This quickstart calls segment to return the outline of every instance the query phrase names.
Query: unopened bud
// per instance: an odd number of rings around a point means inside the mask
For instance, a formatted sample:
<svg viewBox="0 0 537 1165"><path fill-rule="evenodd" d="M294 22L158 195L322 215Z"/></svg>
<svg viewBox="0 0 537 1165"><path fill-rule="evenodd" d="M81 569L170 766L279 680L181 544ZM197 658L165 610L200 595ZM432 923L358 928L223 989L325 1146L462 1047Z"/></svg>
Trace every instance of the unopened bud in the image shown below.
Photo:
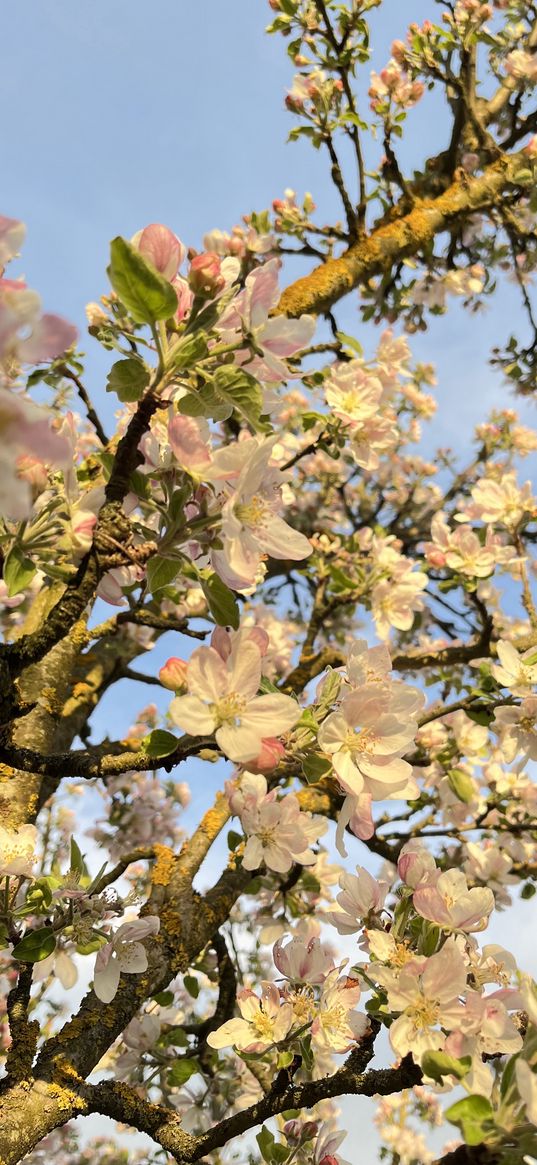
<svg viewBox="0 0 537 1165"><path fill-rule="evenodd" d="M177 273L178 268L186 256L186 249L182 243L170 229L162 224L155 223L148 226L134 235L131 241L133 246L168 280L173 280Z"/></svg>
<svg viewBox="0 0 537 1165"><path fill-rule="evenodd" d="M282 743L275 738L264 738L261 743L261 749L257 757L253 760L248 760L248 770L255 773L266 773L272 771L279 763L285 755L285 749Z"/></svg>
<svg viewBox="0 0 537 1165"><path fill-rule="evenodd" d="M214 252L205 252L192 258L188 279L189 285L194 294L206 298L211 298L223 289L226 283L221 273L221 265L219 256Z"/></svg>
<svg viewBox="0 0 537 1165"><path fill-rule="evenodd" d="M159 679L161 684L166 688L177 693L186 691L187 687L186 677L187 675L187 663L179 658L171 657L163 666L159 672Z"/></svg>

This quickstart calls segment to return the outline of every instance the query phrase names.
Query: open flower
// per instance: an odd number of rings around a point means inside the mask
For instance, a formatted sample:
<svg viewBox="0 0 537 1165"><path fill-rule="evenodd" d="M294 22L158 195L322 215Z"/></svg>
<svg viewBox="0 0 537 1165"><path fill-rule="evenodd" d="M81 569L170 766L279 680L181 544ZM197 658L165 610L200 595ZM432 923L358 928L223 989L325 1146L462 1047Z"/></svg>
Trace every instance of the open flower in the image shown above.
<svg viewBox="0 0 537 1165"><path fill-rule="evenodd" d="M294 982L302 982L312 984L322 983L326 977L334 968L334 962L332 957L322 945L320 940L316 935L305 939L295 936L284 946L283 938L276 942L273 949L273 957L275 965L284 977Z"/></svg>
<svg viewBox="0 0 537 1165"><path fill-rule="evenodd" d="M427 884L418 886L413 895L413 901L416 911L423 917L446 930L461 930L467 932L481 931L487 926L488 918L494 907L494 895L488 887L475 887L469 890L464 873L456 868L444 872L436 871Z"/></svg>
<svg viewBox="0 0 537 1165"><path fill-rule="evenodd" d="M336 911L331 911L324 915L336 928L340 934L352 934L361 929L363 921L372 913L377 913L381 911L389 888L387 883L379 882L364 868L357 867L355 875L345 872L340 876L339 883L341 890L336 899L340 909Z"/></svg>
<svg viewBox="0 0 537 1165"><path fill-rule="evenodd" d="M157 916L147 916L131 922L123 923L114 934L110 942L100 949L96 958L93 984L95 993L102 1002L109 1003L115 997L118 987L121 973L136 974L141 973L147 969L148 963L146 951L140 940L159 932L160 920Z"/></svg>
<svg viewBox="0 0 537 1165"><path fill-rule="evenodd" d="M354 1042L364 1035L370 1024L367 1015L353 1011L359 1001L361 992L358 981L340 975L337 967L325 978L319 1002L319 1009L311 1028L313 1050L340 1053L347 1052Z"/></svg>
<svg viewBox="0 0 537 1165"><path fill-rule="evenodd" d="M248 836L243 858L243 866L247 869L257 869L263 862L270 869L280 873L288 872L294 862L305 865L314 865L317 856L309 847L308 826L314 823L315 840L326 831L327 824L324 818L317 816L313 819L308 814L301 812L297 798L292 793L279 800L274 800L270 794L254 807L245 806L241 816L241 822Z"/></svg>
<svg viewBox="0 0 537 1165"><path fill-rule="evenodd" d="M170 717L176 726L193 735L215 734L217 743L227 757L239 763L245 763L259 755L263 739L272 736L278 736L290 730L300 717L300 708L295 700L280 693L257 695L261 680L261 654L257 645L251 639L241 644L240 652L233 652L225 662L213 647L201 647L194 651L187 665L186 678L189 694L175 698L170 705Z"/></svg>
<svg viewBox="0 0 537 1165"><path fill-rule="evenodd" d="M248 589L255 583L262 559L267 555L279 559L302 560L311 554L310 541L301 533L292 529L279 513L282 507L281 488L286 479L278 467L270 464L274 439L261 440L253 439L239 444L238 452L243 460L239 475L227 495L222 511L221 539L223 543L223 550L213 551L212 558L214 568L226 584L237 590Z"/></svg>
<svg viewBox="0 0 537 1165"><path fill-rule="evenodd" d="M389 693L372 685L350 693L343 699L340 710L329 715L319 730L319 743L322 749L331 756L333 767L344 789L354 797L365 791L369 792L375 800L384 798L405 787L411 775L411 766L400 757L414 739L416 727L411 717L400 718L391 711Z"/></svg>
<svg viewBox="0 0 537 1165"><path fill-rule="evenodd" d="M284 381L289 377L287 358L306 346L310 342L316 327L315 317L304 315L297 319L291 319L280 315L269 318L272 308L276 306L279 298L278 281L279 259L272 259L252 271L246 279L244 291L239 294L221 318L219 327L226 341L235 338L237 331L243 330L255 347L257 354L252 361L246 352L244 358L248 360L248 369L262 381L273 383Z"/></svg>
<svg viewBox="0 0 537 1165"><path fill-rule="evenodd" d="M33 868L37 858L36 850L38 833L35 825L27 824L14 831L0 826L0 876L13 876L31 878L33 874Z"/></svg>
<svg viewBox="0 0 537 1165"><path fill-rule="evenodd" d="M454 941L449 939L440 952L427 959L413 959L405 965L398 976L389 971L381 977L388 988L388 1006L391 1012L402 1012L390 1027L390 1042L397 1055L403 1057L410 1052L418 1063L423 1053L429 1050L439 1050L444 1046L445 1036L441 1028L452 1030L459 1026L461 1009L459 998L466 986L467 971L463 958Z"/></svg>
<svg viewBox="0 0 537 1165"><path fill-rule="evenodd" d="M537 653L535 647L531 648L521 655L516 649L513 644L506 640L499 640L497 646L497 652L500 664L492 664L491 669L492 674L500 686L508 688L513 695L520 696L530 695L533 687L537 684Z"/></svg>
<svg viewBox="0 0 537 1165"><path fill-rule="evenodd" d="M242 1018L235 1018L228 1021L207 1036L207 1043L213 1048L218 1049L233 1045L239 1049L249 1052L262 1052L284 1039L290 1030L293 1023L293 1009L291 1004L282 1001L277 987L273 983L263 982L261 998L248 988L238 992L237 1001Z"/></svg>

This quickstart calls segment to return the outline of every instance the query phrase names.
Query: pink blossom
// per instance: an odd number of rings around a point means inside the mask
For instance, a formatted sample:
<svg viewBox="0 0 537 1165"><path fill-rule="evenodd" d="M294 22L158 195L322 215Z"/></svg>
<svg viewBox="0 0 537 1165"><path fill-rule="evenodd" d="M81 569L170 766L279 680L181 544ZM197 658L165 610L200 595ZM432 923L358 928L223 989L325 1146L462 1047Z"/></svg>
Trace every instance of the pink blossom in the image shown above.
<svg viewBox="0 0 537 1165"><path fill-rule="evenodd" d="M276 768L285 755L285 746L275 737L262 739L260 751L256 758L247 762L252 772L267 773Z"/></svg>
<svg viewBox="0 0 537 1165"><path fill-rule="evenodd" d="M367 1015L353 1011L360 999L361 992L358 981L340 976L337 968L327 974L323 983L318 1010L311 1027L312 1045L314 1052L328 1052L343 1053L349 1050L356 1041L365 1034L369 1026L369 1021Z"/></svg>
<svg viewBox="0 0 537 1165"><path fill-rule="evenodd" d="M397 864L398 875L406 885L415 890L422 882L428 882L436 870L436 864L432 855L419 840L413 840L408 842L402 847Z"/></svg>
<svg viewBox="0 0 537 1165"><path fill-rule="evenodd" d="M175 317L178 322L182 322L190 312L192 305L194 296L186 279L179 276L171 282L177 296L178 306Z"/></svg>
<svg viewBox="0 0 537 1165"><path fill-rule="evenodd" d="M334 964L333 958L322 945L318 937L314 936L307 939L293 937L284 947L284 940L280 939L275 944L273 950L274 963L283 976L293 982L305 982L311 984L319 984L323 982L329 972L333 970Z"/></svg>
<svg viewBox="0 0 537 1165"><path fill-rule="evenodd" d="M210 446L210 436L207 423L186 415L174 414L169 422L168 429L168 440L174 456L181 467L201 478L212 460Z"/></svg>
<svg viewBox="0 0 537 1165"><path fill-rule="evenodd" d="M387 883L377 881L368 871L361 867L357 867L356 874L344 873L340 876L339 883L341 891L336 898L340 910L327 912L325 916L336 928L339 934L350 934L355 933L362 928L363 921L372 914L381 912L389 888Z"/></svg>
<svg viewBox="0 0 537 1165"><path fill-rule="evenodd" d="M272 259L255 269L246 279L244 291L239 294L221 318L219 325L225 339L230 340L242 331L253 339L258 354L251 361L247 353L249 370L262 381L279 382L288 379L289 373L286 359L307 345L312 337L317 323L312 316L303 316L295 320L280 316L269 317L272 308L276 306L279 298L278 281L279 260Z"/></svg>
<svg viewBox="0 0 537 1165"><path fill-rule="evenodd" d="M232 1045L247 1052L262 1052L285 1039L293 1024L293 1009L290 1003L282 1002L277 988L273 983L265 982L262 986L261 999L250 989L239 990L237 1001L242 1018L235 1018L228 1021L207 1036L207 1043L213 1048L219 1049Z"/></svg>
<svg viewBox="0 0 537 1165"><path fill-rule="evenodd" d="M103 1003L109 1003L115 996L118 988L121 973L138 974L146 970L148 965L147 954L140 940L159 932L160 920L157 916L146 916L131 922L123 923L114 934L110 942L101 948L97 955L94 973L94 992Z"/></svg>
<svg viewBox="0 0 537 1165"><path fill-rule="evenodd" d="M2 439L0 455L0 508L6 517L21 520L29 516L31 504L31 492L28 482L18 476L19 458L32 454L50 464L62 464L69 457L69 444L51 428L52 414L37 406L26 397L19 396L0 387L0 435Z"/></svg>
<svg viewBox="0 0 537 1165"><path fill-rule="evenodd" d="M438 953L427 959L415 959L403 966L398 977L388 970L381 978L388 990L388 1006L391 1012L401 1012L390 1027L389 1034L391 1046L398 1056L403 1057L410 1052L417 1063L425 1051L443 1049L446 1037L440 1029L454 1030L458 1025L460 1016L459 997L466 989L467 969L462 956L453 940L449 940Z"/></svg>
<svg viewBox="0 0 537 1165"><path fill-rule="evenodd" d="M520 696L529 695L537 682L537 652L534 646L521 655L512 644L507 640L500 639L497 644L497 653L500 663L491 665L491 673L498 683L503 687L509 688L513 695Z"/></svg>
<svg viewBox="0 0 537 1165"><path fill-rule="evenodd" d="M537 696L530 696L523 699L519 706L508 705L495 708L492 727L500 736L500 742L505 761L510 764L519 755L518 768L522 767L526 761L537 759Z"/></svg>
<svg viewBox="0 0 537 1165"><path fill-rule="evenodd" d="M411 766L400 757L413 741L416 727L411 719L402 720L391 711L389 695L372 685L349 693L342 702L340 710L329 715L321 726L318 737L321 748L330 756L339 781L348 793L357 796L364 791L369 792L374 799L383 799L388 795L404 788L411 774Z"/></svg>
<svg viewBox="0 0 537 1165"><path fill-rule="evenodd" d="M247 448L240 450L242 466L232 488L226 491L227 496L222 509L221 539L224 549L211 552L214 568L226 584L236 590L248 589L254 584L264 555L300 561L311 554L311 545L304 535L292 529L279 513L282 506L280 490L285 478L277 467L271 463L274 439L263 440L252 438L241 443Z"/></svg>
<svg viewBox="0 0 537 1165"><path fill-rule="evenodd" d="M35 863L37 862L37 849L38 835L36 827L30 824L20 826L17 830L6 828L0 825L0 877L14 876L28 878L33 876Z"/></svg>
<svg viewBox="0 0 537 1165"><path fill-rule="evenodd" d="M179 268L186 257L186 249L184 245L170 229L162 224L154 223L137 232L131 240L133 246L169 281L173 282Z"/></svg>
<svg viewBox="0 0 537 1165"><path fill-rule="evenodd" d="M456 869L452 869L444 872L436 871L425 885L418 885L413 896L414 907L421 916L438 925L445 930L461 930L465 932L481 931L487 926L488 918L494 907L494 896L491 890L485 887L476 887L469 890L463 871Z"/></svg>
<svg viewBox="0 0 537 1165"><path fill-rule="evenodd" d="M245 763L259 755L262 740L272 735L281 735L294 726L300 716L300 708L293 698L279 693L257 696L261 678L261 656L257 645L251 641L245 641L237 655L233 653L225 662L213 647L201 647L195 650L188 662L186 676L189 694L176 697L170 706L170 717L176 726L193 735L215 734L217 742L226 756L240 763Z"/></svg>
<svg viewBox="0 0 537 1165"><path fill-rule="evenodd" d="M269 795L253 804L247 800L240 814L241 823L247 836L242 865L247 869L255 869L264 863L270 869L283 873L288 871L294 862L304 865L314 865L316 858L309 846L309 833L312 826L315 840L326 831L327 824L324 818L303 813L294 794L289 794L276 801Z"/></svg>

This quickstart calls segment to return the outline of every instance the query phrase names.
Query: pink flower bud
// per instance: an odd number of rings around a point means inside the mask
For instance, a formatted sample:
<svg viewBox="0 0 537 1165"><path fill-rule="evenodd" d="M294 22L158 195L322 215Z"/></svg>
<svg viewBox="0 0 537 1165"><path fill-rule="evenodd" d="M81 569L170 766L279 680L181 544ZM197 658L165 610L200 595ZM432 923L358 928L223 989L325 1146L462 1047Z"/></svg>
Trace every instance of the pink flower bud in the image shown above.
<svg viewBox="0 0 537 1165"><path fill-rule="evenodd" d="M434 873L436 866L434 859L428 851L421 847L409 848L415 844L411 842L403 848L398 860L397 867L399 876L404 883L414 889Z"/></svg>
<svg viewBox="0 0 537 1165"><path fill-rule="evenodd" d="M187 673L187 663L179 658L171 657L159 671L159 679L161 684L166 688L177 693L187 689L186 677Z"/></svg>
<svg viewBox="0 0 537 1165"><path fill-rule="evenodd" d="M338 1159L330 1154L326 1154L319 1163L319 1165L339 1165Z"/></svg>
<svg viewBox="0 0 537 1165"><path fill-rule="evenodd" d="M186 257L186 248L173 232L167 227L161 224L151 224L133 236L132 243L147 260L167 279L172 281L176 275L179 267Z"/></svg>
<svg viewBox="0 0 537 1165"><path fill-rule="evenodd" d="M221 265L219 256L213 252L205 252L198 255L192 260L188 279L189 285L194 294L206 298L212 298L224 288L226 282L221 274Z"/></svg>
<svg viewBox="0 0 537 1165"><path fill-rule="evenodd" d="M262 742L261 750L257 757L253 760L248 761L248 770L257 773L264 773L273 770L278 764L285 754L285 749L282 743L275 738L264 738Z"/></svg>
<svg viewBox="0 0 537 1165"><path fill-rule="evenodd" d="M523 147L523 151L531 158L537 158L537 133L530 138L527 144Z"/></svg>
<svg viewBox="0 0 537 1165"><path fill-rule="evenodd" d="M189 313L193 302L193 294L186 280L179 276L171 282L176 293L178 302L178 307L175 318L181 323Z"/></svg>

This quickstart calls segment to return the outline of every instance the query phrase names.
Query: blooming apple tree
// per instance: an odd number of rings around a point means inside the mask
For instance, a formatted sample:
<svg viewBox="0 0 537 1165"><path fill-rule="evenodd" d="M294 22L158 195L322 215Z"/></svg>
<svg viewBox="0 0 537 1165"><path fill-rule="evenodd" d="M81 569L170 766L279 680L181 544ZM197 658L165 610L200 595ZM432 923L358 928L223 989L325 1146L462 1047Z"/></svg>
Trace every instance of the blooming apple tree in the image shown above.
<svg viewBox="0 0 537 1165"><path fill-rule="evenodd" d="M532 594L537 501L520 463L537 449L537 435L508 407L482 419L468 463L443 450L433 463L415 447L435 408L433 368L413 359L411 337L458 297L473 312L507 272L524 313L522 336L501 336L491 360L520 394L535 392L537 329L531 301L537 239L537 6L524 0L430 0L430 19L401 33L383 70L370 72L370 19L383 0L271 0L271 33L284 37L293 67L286 104L294 119L290 139L305 138L327 156L342 215L332 226L317 221L313 199L288 192L229 231L212 230L197 251L159 222L112 241L105 293L87 309L90 336L110 356L106 390L118 411L113 435L88 393L75 328L41 309L40 299L15 273L25 229L17 219L0 217L0 542L3 645L0 650L0 967L6 1002L1 1013L0 1163L127 1159L105 1138L79 1147L72 1118L101 1113L153 1139L128 1159L169 1163L263 1158L267 1165L341 1165L338 1097L374 1096L383 1157L394 1165L433 1162L428 1131L445 1122L444 1164L524 1162L537 1144L537 994L527 967L485 933L496 913L535 893L536 861L537 611ZM399 140L430 89L444 90L452 121L439 153L407 175ZM357 338L341 331L336 312L351 291L361 314ZM92 716L105 696L114 706L113 738L96 739ZM127 710L141 684L154 685L156 703ZM186 828L191 779L205 814ZM304 257L305 274L289 283L287 253ZM223 780L214 800L215 765Z"/></svg>

